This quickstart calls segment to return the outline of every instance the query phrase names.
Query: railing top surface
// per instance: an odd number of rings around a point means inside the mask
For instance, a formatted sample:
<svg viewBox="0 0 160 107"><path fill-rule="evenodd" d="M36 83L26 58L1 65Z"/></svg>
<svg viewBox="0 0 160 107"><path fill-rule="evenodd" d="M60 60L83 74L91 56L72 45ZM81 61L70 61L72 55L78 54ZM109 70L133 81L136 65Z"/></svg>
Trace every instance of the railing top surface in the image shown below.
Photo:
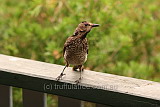
<svg viewBox="0 0 160 107"><path fill-rule="evenodd" d="M110 74L97 72L86 70L84 70L82 74L83 78L79 86L84 86L78 89L78 85L74 85L76 80L79 78L79 72L74 72L70 67L65 70L65 75L62 80L59 81L59 82L55 80L56 78L61 72L64 66L53 64L26 59L9 56L4 55L0 54L0 84L9 85L24 88L42 92L54 94L73 98L89 101L103 104L114 105L132 104L133 105L137 104L156 105L160 105L160 83L144 80L127 77ZM89 89L91 88L99 88L97 89Z"/></svg>

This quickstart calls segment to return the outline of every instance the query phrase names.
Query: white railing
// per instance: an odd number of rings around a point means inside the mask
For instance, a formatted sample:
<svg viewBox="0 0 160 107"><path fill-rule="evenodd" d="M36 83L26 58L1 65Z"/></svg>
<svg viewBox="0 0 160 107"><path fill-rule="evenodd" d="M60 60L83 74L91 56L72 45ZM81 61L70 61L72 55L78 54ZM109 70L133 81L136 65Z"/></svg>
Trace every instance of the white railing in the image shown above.
<svg viewBox="0 0 160 107"><path fill-rule="evenodd" d="M81 101L87 101L91 102L96 103L96 107L114 106L117 107L130 107L128 106L137 107L160 107L160 83L144 80L127 77L114 75L110 74L97 72L86 70L82 73L83 78L80 84L78 85L75 84L75 80L79 78L79 72L73 72L71 68L67 68L65 72L66 74L61 81L56 81L56 78L61 72L64 66L52 64L26 59L3 55L0 55L0 107L13 107L12 100L12 86L16 87L23 88L22 94L23 96L23 107L46 107L46 94L44 93L58 95L58 107L82 107Z"/></svg>

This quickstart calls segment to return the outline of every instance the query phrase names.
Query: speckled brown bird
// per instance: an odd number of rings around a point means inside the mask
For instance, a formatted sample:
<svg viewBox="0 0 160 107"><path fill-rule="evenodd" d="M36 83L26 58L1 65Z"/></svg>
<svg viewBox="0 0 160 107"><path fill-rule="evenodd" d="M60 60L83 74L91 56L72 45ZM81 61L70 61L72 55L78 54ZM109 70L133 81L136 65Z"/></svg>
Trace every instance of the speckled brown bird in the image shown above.
<svg viewBox="0 0 160 107"><path fill-rule="evenodd" d="M93 24L89 22L85 21L84 21L82 22L81 22L75 30L74 34L72 36L68 37L64 45L63 51L63 55L66 62L66 65L61 73L57 78L57 80L63 79L62 78L62 76L65 75L64 72L65 68L69 66L70 64L73 65L73 69L75 72L78 68L80 72L80 78L74 82L78 83L80 82L82 78L81 73L82 70L83 72L83 64L86 62L88 53L88 48L89 50L87 39L86 37L89 32L90 32L93 27L97 27L100 25L98 24Z"/></svg>

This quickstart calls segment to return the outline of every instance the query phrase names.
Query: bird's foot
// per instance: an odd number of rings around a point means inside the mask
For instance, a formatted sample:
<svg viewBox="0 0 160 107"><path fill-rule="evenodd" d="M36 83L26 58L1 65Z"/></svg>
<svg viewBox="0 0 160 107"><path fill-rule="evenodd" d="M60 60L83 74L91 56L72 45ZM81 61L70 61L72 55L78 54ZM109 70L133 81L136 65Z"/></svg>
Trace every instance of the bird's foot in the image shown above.
<svg viewBox="0 0 160 107"><path fill-rule="evenodd" d="M75 81L77 85L78 84L81 82L82 78L81 76L79 79Z"/></svg>
<svg viewBox="0 0 160 107"><path fill-rule="evenodd" d="M56 79L58 82L61 78L62 79L63 76L67 74L61 73Z"/></svg>

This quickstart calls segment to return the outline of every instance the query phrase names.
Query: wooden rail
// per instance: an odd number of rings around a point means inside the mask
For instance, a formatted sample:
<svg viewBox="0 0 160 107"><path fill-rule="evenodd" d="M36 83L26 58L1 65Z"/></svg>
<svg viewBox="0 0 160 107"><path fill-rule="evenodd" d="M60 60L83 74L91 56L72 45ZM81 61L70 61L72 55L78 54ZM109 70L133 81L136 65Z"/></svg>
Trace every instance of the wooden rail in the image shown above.
<svg viewBox="0 0 160 107"><path fill-rule="evenodd" d="M103 73L86 70L82 73L83 78L80 84L78 85L75 84L75 80L79 78L79 72L73 72L70 67L66 69L64 78L60 81L55 80L62 70L64 66L52 64L36 61L20 58L9 56L4 55L0 55L0 105L7 105L4 107L12 107L11 88L10 86L18 87L23 88L23 103L24 107L46 107L46 94L43 93L53 94L60 96L59 99L59 104L58 102L59 107L67 107L64 105L73 105L72 107L81 107L81 100L86 101L97 103L97 107L101 107L105 105L109 106L122 107L126 107L130 106L135 107L160 107L160 83L144 80L127 77ZM37 102L41 105L36 105L36 97L38 101ZM98 105L102 103L104 105ZM35 97L32 96L39 96Z"/></svg>

